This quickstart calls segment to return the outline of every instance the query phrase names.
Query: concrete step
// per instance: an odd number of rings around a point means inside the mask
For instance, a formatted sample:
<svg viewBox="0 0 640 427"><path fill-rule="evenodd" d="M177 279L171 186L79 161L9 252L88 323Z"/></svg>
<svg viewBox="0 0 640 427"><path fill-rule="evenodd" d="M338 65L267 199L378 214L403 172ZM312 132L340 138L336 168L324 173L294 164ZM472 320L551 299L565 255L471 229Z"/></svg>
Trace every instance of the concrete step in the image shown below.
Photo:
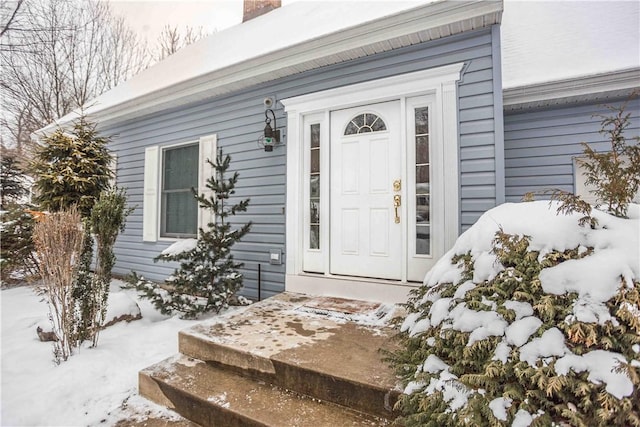
<svg viewBox="0 0 640 427"><path fill-rule="evenodd" d="M392 330L385 326L376 325L389 308L366 302L311 297L298 294L285 293L253 305L244 310L204 322L179 334L179 349L182 354L260 381L328 402L387 419L395 418L392 408L399 395L397 379L382 358L381 349L393 349Z"/></svg>
<svg viewBox="0 0 640 427"><path fill-rule="evenodd" d="M172 409L184 417L200 425L210 427L264 427L269 426L304 427L371 426L388 425L387 421L374 418L332 404L324 403L266 383L248 378L185 356L179 355L166 360L141 371L139 375L140 394L157 403Z"/></svg>

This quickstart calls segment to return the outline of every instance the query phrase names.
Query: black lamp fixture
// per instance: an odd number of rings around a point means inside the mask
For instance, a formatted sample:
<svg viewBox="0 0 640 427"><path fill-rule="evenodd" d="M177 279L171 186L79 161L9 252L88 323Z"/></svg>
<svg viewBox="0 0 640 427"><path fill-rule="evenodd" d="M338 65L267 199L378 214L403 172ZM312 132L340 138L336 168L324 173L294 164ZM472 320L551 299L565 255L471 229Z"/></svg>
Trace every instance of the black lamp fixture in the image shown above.
<svg viewBox="0 0 640 427"><path fill-rule="evenodd" d="M265 151L269 152L273 151L273 148L275 144L280 142L280 130L277 129L277 124L275 114L273 110L268 107L265 111L265 122L264 135L260 138L259 143L261 142L264 147ZM273 127L270 125L273 120Z"/></svg>

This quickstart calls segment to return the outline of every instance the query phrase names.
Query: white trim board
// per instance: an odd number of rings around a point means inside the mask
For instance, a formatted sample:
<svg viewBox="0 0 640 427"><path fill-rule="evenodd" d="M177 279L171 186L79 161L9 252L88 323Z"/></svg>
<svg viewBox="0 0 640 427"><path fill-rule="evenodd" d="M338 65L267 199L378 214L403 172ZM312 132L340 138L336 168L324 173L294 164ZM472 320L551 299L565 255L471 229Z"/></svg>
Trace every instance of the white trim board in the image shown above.
<svg viewBox="0 0 640 427"><path fill-rule="evenodd" d="M288 139L287 143L286 238L286 290L314 294L331 292L334 296L353 297L364 297L364 293L353 294L355 290L341 288L337 283L368 283L365 299L383 301L404 297L417 284L404 281L395 282L367 279L362 281L355 278L331 276L326 268L324 275L309 275L303 272L304 231L304 201L300 197L304 192L304 130L305 116L326 114L333 110L399 99L404 107L407 98L429 94L434 96L440 119L437 125L441 134L443 151L442 157L445 168L443 179L444 209L443 240L445 251L454 244L459 232L459 138L457 100L457 83L461 78L464 62L449 65L366 82L282 100L287 116Z"/></svg>

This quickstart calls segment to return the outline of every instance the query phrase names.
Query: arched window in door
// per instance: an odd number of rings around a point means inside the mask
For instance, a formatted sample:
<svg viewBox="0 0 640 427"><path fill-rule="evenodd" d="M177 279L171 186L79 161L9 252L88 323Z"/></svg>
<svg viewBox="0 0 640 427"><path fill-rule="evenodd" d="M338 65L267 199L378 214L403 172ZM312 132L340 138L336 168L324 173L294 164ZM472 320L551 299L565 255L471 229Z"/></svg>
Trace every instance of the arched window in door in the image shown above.
<svg viewBox="0 0 640 427"><path fill-rule="evenodd" d="M344 134L345 136L364 133L372 132L387 131L386 125L383 119L377 115L372 113L363 113L353 117L346 127Z"/></svg>

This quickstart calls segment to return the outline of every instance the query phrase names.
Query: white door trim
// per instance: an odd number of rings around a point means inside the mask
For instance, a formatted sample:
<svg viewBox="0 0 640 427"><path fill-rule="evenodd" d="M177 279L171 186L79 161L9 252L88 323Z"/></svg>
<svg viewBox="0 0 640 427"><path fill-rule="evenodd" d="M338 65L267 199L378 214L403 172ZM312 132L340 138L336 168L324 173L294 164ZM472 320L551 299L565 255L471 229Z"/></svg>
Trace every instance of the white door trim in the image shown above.
<svg viewBox="0 0 640 427"><path fill-rule="evenodd" d="M287 164L286 209L286 290L349 297L353 297L349 286L331 287L321 285L331 278L326 268L324 274L306 274L303 270L303 259L305 227L304 213L305 208L303 195L306 191L304 174L305 146L304 142L305 118L312 114L322 113L327 119L330 110L400 99L403 110L407 98L427 94L435 95L435 106L441 113L437 125L443 140L443 160L446 167L444 173L444 210L447 214L444 221L444 241L446 250L452 246L459 234L459 179L458 128L456 83L460 80L464 62L440 67L356 84L286 99L281 101L287 114ZM372 292L366 299L381 301L395 301L405 295L411 287L397 284L371 287ZM358 292L357 297L362 298L362 293ZM342 289L338 295L335 289Z"/></svg>

